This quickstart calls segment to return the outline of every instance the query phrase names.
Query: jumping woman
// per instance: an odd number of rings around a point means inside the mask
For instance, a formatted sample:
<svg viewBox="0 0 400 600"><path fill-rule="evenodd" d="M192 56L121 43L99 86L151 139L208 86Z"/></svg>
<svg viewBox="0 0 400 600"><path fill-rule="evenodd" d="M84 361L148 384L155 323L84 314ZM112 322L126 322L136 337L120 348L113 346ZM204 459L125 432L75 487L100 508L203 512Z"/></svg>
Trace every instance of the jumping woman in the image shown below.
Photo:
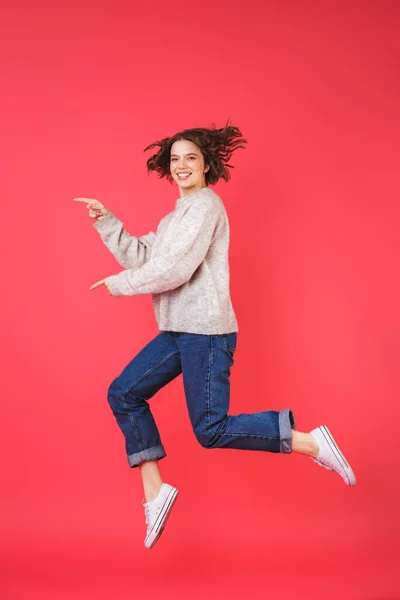
<svg viewBox="0 0 400 600"><path fill-rule="evenodd" d="M86 204L94 227L107 247L124 270L92 285L90 289L104 285L112 296L151 294L159 333L141 350L112 382L108 391L108 402L124 437L128 463L131 468L139 467L144 491L143 503L147 528L144 546L150 549L160 537L178 494L178 489L162 480L158 462L167 455L147 401L163 387L182 373L188 412L196 438L204 448L228 448L290 454L294 452L308 456L318 464L339 474L348 486L356 484L354 473L327 427L322 425L308 433L296 432L294 416L291 409L269 410L249 414L229 415L230 389L230 370L233 364L238 332L238 324L230 297L228 252L229 246L229 222L223 202L210 186L222 179L230 181L229 162L234 151L247 143L240 130L228 123L221 130L215 127L187 129L149 145L145 151L158 146L158 151L147 160L147 172L154 171L177 185L179 193L174 210L161 219L156 231L139 237L131 236L123 227L123 223L97 199L73 198Z"/></svg>

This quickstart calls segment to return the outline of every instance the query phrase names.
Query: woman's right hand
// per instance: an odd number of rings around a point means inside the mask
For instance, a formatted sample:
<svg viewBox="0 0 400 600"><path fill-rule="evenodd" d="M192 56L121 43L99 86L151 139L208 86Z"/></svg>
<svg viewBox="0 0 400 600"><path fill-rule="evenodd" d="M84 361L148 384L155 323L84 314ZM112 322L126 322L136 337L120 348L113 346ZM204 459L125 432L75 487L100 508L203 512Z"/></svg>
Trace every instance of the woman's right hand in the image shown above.
<svg viewBox="0 0 400 600"><path fill-rule="evenodd" d="M96 199L84 198L73 198L74 201L87 203L86 204L89 211L89 216L96 219L96 220L100 220L109 214L110 212L100 201Z"/></svg>

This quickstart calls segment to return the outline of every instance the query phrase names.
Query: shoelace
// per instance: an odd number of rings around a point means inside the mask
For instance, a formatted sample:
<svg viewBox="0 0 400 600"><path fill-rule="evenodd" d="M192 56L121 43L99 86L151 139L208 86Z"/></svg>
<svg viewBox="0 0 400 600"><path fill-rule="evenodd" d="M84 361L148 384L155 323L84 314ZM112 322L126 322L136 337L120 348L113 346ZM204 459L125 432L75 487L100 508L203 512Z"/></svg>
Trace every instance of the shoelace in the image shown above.
<svg viewBox="0 0 400 600"><path fill-rule="evenodd" d="M147 526L148 525L150 524L150 510L148 505L146 504L144 507L145 511L145 515L146 519L145 521Z"/></svg>
<svg viewBox="0 0 400 600"><path fill-rule="evenodd" d="M318 465L328 469L335 472L341 476L344 481L348 484L348 477L344 474L336 467L332 465L326 461L322 459L316 459L312 457L311 457Z"/></svg>
<svg viewBox="0 0 400 600"><path fill-rule="evenodd" d="M150 523L150 508L148 504L144 504L145 517L145 521L146 525L149 525ZM155 512L155 516L157 516L159 513L159 508L157 508Z"/></svg>
<svg viewBox="0 0 400 600"><path fill-rule="evenodd" d="M323 460L325 459L311 457L313 461L317 463L318 465L330 470L338 472L336 468L329 463L330 462Z"/></svg>

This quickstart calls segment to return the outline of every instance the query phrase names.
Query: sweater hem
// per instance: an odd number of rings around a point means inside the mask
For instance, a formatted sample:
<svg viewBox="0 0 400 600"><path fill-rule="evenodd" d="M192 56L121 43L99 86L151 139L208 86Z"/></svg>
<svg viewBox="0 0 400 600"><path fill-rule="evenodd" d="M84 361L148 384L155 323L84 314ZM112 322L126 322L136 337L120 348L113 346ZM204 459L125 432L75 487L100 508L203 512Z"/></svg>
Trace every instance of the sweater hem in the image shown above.
<svg viewBox="0 0 400 600"><path fill-rule="evenodd" d="M164 332L172 331L170 332L189 333L201 335L220 335L239 332L238 326L231 328L211 328L207 330L202 327L197 328L188 326L176 326L178 327L171 326L167 326L163 327L159 327L160 332Z"/></svg>

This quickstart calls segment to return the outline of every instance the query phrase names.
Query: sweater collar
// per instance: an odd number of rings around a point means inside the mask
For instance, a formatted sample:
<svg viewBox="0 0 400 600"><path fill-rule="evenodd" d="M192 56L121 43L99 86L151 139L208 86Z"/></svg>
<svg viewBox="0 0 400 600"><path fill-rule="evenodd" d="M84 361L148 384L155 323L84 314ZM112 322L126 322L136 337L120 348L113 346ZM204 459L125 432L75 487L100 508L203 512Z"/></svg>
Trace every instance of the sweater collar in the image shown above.
<svg viewBox="0 0 400 600"><path fill-rule="evenodd" d="M203 187L198 190L187 195L180 197L176 200L176 208L178 208L183 205L188 201L189 201L193 200L196 196L205 191L209 191L211 189L207 186Z"/></svg>

